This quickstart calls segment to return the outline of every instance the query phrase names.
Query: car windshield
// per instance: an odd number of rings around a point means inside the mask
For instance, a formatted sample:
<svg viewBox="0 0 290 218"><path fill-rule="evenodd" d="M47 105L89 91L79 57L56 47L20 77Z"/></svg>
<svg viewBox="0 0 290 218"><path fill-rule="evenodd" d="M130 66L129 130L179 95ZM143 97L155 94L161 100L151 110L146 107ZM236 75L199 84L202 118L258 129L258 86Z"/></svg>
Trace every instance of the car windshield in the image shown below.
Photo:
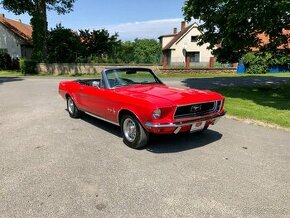
<svg viewBox="0 0 290 218"><path fill-rule="evenodd" d="M106 77L107 77L110 88L126 86L140 84L157 84L161 83L157 77L148 69L135 69L131 68L133 69L117 69L107 70L106 73Z"/></svg>

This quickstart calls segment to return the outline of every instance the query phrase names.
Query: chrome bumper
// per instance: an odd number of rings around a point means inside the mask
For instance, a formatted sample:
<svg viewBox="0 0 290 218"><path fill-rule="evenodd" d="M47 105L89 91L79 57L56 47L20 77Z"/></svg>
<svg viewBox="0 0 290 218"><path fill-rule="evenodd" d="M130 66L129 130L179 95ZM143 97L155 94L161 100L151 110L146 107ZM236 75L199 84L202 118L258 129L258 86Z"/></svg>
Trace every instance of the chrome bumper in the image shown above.
<svg viewBox="0 0 290 218"><path fill-rule="evenodd" d="M211 120L224 116L226 113L225 111L219 114L216 114L216 115L204 118L197 119L189 121L181 122L168 123L160 124L154 124L150 122L146 122L145 125L148 128L177 128L194 124L194 123L199 122Z"/></svg>

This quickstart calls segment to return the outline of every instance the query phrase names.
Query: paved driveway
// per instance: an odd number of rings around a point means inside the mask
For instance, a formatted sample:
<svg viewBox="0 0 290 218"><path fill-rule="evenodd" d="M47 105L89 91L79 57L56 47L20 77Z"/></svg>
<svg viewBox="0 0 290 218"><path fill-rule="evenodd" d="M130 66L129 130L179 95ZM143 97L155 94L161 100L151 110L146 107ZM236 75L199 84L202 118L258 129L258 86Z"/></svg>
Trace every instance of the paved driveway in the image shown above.
<svg viewBox="0 0 290 218"><path fill-rule="evenodd" d="M0 82L0 217L272 217L290 217L290 132L256 126L224 118L215 126L204 134L180 135L152 139L148 147L143 150L133 150L123 145L119 128L88 116L81 119L70 119L65 109L65 103L57 94L58 79L28 79L10 78Z"/></svg>

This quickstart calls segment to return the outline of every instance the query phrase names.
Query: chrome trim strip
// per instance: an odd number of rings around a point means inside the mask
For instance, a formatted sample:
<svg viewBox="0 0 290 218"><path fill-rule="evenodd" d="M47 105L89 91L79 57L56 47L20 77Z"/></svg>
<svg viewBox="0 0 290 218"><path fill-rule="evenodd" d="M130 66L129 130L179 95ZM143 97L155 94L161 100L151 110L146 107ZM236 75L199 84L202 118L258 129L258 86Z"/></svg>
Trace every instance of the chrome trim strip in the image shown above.
<svg viewBox="0 0 290 218"><path fill-rule="evenodd" d="M85 113L96 118L110 123L117 126L120 126L119 123L116 123L106 119L93 114L89 112L85 111Z"/></svg>
<svg viewBox="0 0 290 218"><path fill-rule="evenodd" d="M161 124L154 124L150 122L146 122L145 125L148 128L175 128L184 126L191 125L197 122L210 120L213 119L224 116L226 114L225 110L224 112L210 117L198 119L190 121L182 122L169 123Z"/></svg>
<svg viewBox="0 0 290 218"><path fill-rule="evenodd" d="M193 105L198 104L211 103L215 103L217 101L221 101L219 100L215 100L213 101L208 101L198 102L186 104L181 105L177 105L176 107L180 107Z"/></svg>

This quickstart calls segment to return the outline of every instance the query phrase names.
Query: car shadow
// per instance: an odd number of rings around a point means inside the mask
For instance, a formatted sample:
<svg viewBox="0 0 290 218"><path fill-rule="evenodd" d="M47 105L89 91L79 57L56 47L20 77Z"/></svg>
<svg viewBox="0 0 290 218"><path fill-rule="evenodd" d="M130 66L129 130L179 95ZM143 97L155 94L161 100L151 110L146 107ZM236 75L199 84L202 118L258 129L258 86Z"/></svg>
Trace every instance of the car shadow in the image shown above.
<svg viewBox="0 0 290 218"><path fill-rule="evenodd" d="M87 114L83 114L80 119L94 126L110 133L118 137L122 138L120 127L97 118Z"/></svg>
<svg viewBox="0 0 290 218"><path fill-rule="evenodd" d="M176 135L151 135L149 140L148 145L139 150L146 150L153 153L175 153L193 149L209 145L210 144L221 139L223 135L218 132L211 130L206 130L205 132L199 133L183 133ZM99 119L88 114L84 114L80 119L94 126L110 133L120 138L122 138L120 127Z"/></svg>
<svg viewBox="0 0 290 218"><path fill-rule="evenodd" d="M0 77L0 85L3 83L9 82L22 81L23 79L19 77Z"/></svg>
<svg viewBox="0 0 290 218"><path fill-rule="evenodd" d="M201 147L210 145L210 144L219 140L222 138L222 134L213 130L207 130L201 133L183 133L176 135L154 135L150 140L148 144L144 149L145 149L150 152L155 153L174 153L181 152Z"/></svg>

